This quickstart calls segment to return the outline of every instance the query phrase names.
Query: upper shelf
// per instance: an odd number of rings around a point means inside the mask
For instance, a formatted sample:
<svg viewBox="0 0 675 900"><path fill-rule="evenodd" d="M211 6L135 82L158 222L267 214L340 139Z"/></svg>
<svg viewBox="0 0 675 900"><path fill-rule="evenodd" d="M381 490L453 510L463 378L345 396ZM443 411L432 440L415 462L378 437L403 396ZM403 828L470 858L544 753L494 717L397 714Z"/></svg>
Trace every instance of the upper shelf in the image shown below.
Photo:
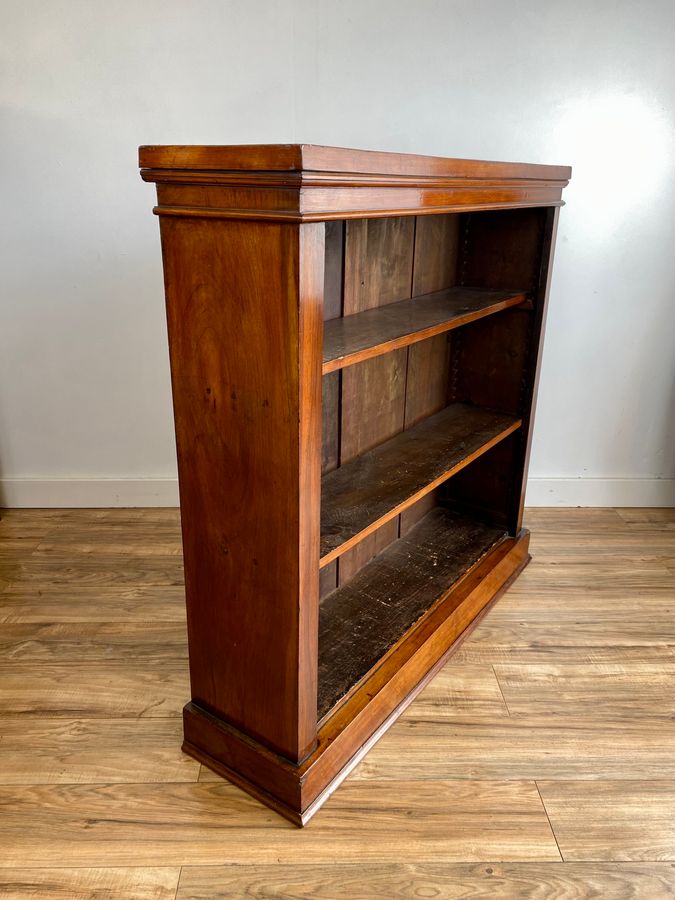
<svg viewBox="0 0 675 900"><path fill-rule="evenodd" d="M419 297L391 304L348 316L329 320L324 325L323 358L322 373L326 374L364 360L442 333L525 301L525 292L503 291L455 287Z"/></svg>

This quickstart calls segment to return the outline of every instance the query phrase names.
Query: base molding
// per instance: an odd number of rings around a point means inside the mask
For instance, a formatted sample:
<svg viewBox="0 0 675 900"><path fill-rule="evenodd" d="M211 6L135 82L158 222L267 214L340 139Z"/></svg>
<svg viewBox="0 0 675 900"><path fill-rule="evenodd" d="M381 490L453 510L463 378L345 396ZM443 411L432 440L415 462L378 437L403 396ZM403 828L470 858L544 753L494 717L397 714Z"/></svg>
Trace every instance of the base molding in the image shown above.
<svg viewBox="0 0 675 900"><path fill-rule="evenodd" d="M524 530L515 538L508 538L496 547L439 599L423 618L402 638L399 644L319 725L317 746L310 756L297 765L262 746L196 703L188 703L184 710L184 751L298 826L304 826L355 766L441 668L486 612L529 562L529 532Z"/></svg>
<svg viewBox="0 0 675 900"><path fill-rule="evenodd" d="M178 507L180 502L177 477L123 477L53 476L17 477L5 476L0 479L0 507L16 508L109 508L160 507Z"/></svg>
<svg viewBox="0 0 675 900"><path fill-rule="evenodd" d="M525 503L530 507L675 507L675 477L650 477L532 477L528 479Z"/></svg>

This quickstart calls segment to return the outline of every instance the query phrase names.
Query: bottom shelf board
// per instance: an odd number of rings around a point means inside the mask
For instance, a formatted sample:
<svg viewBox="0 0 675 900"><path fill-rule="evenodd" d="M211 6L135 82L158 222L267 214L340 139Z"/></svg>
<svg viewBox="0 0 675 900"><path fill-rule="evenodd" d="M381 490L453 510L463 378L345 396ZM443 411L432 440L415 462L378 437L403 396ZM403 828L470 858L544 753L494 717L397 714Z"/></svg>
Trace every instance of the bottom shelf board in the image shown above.
<svg viewBox="0 0 675 900"><path fill-rule="evenodd" d="M399 640L448 590L466 572L507 535L507 531L472 520L438 506L432 510L410 531L377 556L347 583L326 596L320 605L319 628L318 716L320 720L366 675Z"/></svg>

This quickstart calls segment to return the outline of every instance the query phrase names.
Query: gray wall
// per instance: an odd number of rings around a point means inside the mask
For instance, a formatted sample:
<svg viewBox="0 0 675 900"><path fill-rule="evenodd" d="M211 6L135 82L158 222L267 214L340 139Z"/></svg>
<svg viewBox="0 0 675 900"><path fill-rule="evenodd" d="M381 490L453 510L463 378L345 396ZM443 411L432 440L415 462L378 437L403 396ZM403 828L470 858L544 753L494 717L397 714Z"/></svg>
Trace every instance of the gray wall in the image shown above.
<svg viewBox="0 0 675 900"><path fill-rule="evenodd" d="M289 0L285 2L74 0L1 0L2 111L2 290L0 312L0 484L8 505L97 505L175 503L175 464L157 220L151 214L154 188L139 181L135 154L139 143L229 143L298 141L455 156L571 164L575 170L561 218L528 498L537 504L663 504L675 502L675 228L675 8L670 0L556 3L539 0L414 0Z"/></svg>

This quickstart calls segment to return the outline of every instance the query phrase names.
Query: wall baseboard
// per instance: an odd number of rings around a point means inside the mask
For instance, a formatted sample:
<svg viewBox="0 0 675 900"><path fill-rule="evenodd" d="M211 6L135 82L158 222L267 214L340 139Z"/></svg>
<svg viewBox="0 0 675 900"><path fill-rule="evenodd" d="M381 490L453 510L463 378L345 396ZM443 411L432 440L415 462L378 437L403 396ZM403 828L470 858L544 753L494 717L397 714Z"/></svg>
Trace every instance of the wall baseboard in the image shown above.
<svg viewBox="0 0 675 900"><path fill-rule="evenodd" d="M95 508L118 507L175 507L179 505L178 483L176 477L150 477L128 478L100 477L0 477L0 507L15 508Z"/></svg>
<svg viewBox="0 0 675 900"><path fill-rule="evenodd" d="M559 477L548 478L531 477L528 481L525 504L532 507L675 507L675 478L669 477Z"/></svg>
<svg viewBox="0 0 675 900"><path fill-rule="evenodd" d="M147 477L129 478L107 477L0 477L0 506L11 508L93 508L116 507L178 507L178 481L171 477ZM675 507L675 478L641 477L555 477L551 478L531 477L528 482L526 505L536 507Z"/></svg>

